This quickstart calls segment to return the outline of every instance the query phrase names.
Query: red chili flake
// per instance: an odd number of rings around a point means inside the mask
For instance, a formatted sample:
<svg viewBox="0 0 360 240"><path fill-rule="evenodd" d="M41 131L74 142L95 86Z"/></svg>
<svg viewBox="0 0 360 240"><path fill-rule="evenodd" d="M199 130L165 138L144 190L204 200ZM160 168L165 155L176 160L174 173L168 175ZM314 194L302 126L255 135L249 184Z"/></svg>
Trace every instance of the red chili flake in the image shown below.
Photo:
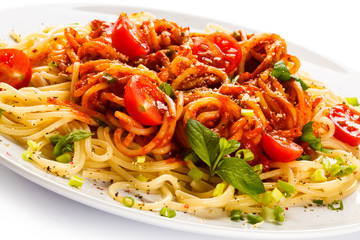
<svg viewBox="0 0 360 240"><path fill-rule="evenodd" d="M68 163L70 164L74 164L74 162L72 161L70 162Z"/></svg>
<svg viewBox="0 0 360 240"><path fill-rule="evenodd" d="M101 190L105 190L103 188L97 187L97 189Z"/></svg>
<svg viewBox="0 0 360 240"><path fill-rule="evenodd" d="M13 156L8 152L5 153L9 156Z"/></svg>
<svg viewBox="0 0 360 240"><path fill-rule="evenodd" d="M184 207L184 208L188 209L189 208L189 204L185 204Z"/></svg>
<svg viewBox="0 0 360 240"><path fill-rule="evenodd" d="M130 190L125 190L126 193L130 193Z"/></svg>
<svg viewBox="0 0 360 240"><path fill-rule="evenodd" d="M353 171L355 172L352 174L356 175L357 173L357 171Z"/></svg>
<svg viewBox="0 0 360 240"><path fill-rule="evenodd" d="M33 53L37 52L37 49L33 49L32 51Z"/></svg>
<svg viewBox="0 0 360 240"><path fill-rule="evenodd" d="M285 210L288 210L290 208L286 207L285 206Z"/></svg>

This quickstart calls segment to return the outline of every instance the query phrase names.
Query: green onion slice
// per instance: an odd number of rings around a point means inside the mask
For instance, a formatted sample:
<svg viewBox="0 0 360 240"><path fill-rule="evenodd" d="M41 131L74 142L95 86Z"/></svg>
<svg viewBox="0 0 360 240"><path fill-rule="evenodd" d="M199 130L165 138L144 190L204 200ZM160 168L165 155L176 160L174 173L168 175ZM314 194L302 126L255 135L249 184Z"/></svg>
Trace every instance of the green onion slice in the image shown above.
<svg viewBox="0 0 360 240"><path fill-rule="evenodd" d="M288 183L281 180L278 180L278 184L280 191L282 191L284 193L285 197L290 197L290 196L295 194L295 187L292 185Z"/></svg>
<svg viewBox="0 0 360 240"><path fill-rule="evenodd" d="M135 205L135 200L131 197L127 196L122 198L122 202L125 206L130 208L133 207L134 203Z"/></svg>
<svg viewBox="0 0 360 240"><path fill-rule="evenodd" d="M69 182L69 186L77 188L81 188L83 184L84 180L84 179L78 176L74 175L72 175Z"/></svg>
<svg viewBox="0 0 360 240"><path fill-rule="evenodd" d="M175 217L176 215L176 214L175 210L170 208L164 207L160 210L160 216L171 218Z"/></svg>
<svg viewBox="0 0 360 240"><path fill-rule="evenodd" d="M242 149L238 150L235 154L235 157L238 158L239 158L245 161L250 161L254 159L254 155L250 149Z"/></svg>
<svg viewBox="0 0 360 240"><path fill-rule="evenodd" d="M319 205L323 205L324 201L321 199L314 199L312 202L315 204Z"/></svg>
<svg viewBox="0 0 360 240"><path fill-rule="evenodd" d="M225 184L223 183L218 183L215 188L213 192L213 197L218 197L222 195L225 187Z"/></svg>
<svg viewBox="0 0 360 240"><path fill-rule="evenodd" d="M27 161L32 160L33 152L29 150L25 150L27 151L24 151L21 155L24 160L29 160Z"/></svg>
<svg viewBox="0 0 360 240"><path fill-rule="evenodd" d="M343 204L342 200L337 200L333 201L334 202L328 204L328 208L332 210L343 210L344 206L343 208ZM338 205L338 207L333 206L335 205Z"/></svg>
<svg viewBox="0 0 360 240"><path fill-rule="evenodd" d="M187 175L193 179L193 180L197 182L201 180L204 174L202 171L195 167L196 168L193 168L189 171Z"/></svg>
<svg viewBox="0 0 360 240"><path fill-rule="evenodd" d="M144 155L140 156L137 156L137 158L136 162L139 163L144 163L146 159L146 156Z"/></svg>
<svg viewBox="0 0 360 240"><path fill-rule="evenodd" d="M250 213L251 214L248 214L246 218L248 223L252 224L256 224L262 222L263 220L264 219L260 216Z"/></svg>
<svg viewBox="0 0 360 240"><path fill-rule="evenodd" d="M351 97L349 98L345 98L348 104L352 105L353 106L359 106L358 99L355 97Z"/></svg>
<svg viewBox="0 0 360 240"><path fill-rule="evenodd" d="M235 221L244 220L244 217L242 213L242 210L239 209L235 209L230 212L230 217L232 221Z"/></svg>

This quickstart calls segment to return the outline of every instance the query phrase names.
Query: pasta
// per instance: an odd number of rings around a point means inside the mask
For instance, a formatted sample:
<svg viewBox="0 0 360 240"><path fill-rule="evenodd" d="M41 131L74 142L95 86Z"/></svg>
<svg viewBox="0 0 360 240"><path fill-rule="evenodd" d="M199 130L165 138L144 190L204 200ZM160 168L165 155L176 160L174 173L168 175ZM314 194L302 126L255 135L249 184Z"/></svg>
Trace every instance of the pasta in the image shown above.
<svg viewBox="0 0 360 240"><path fill-rule="evenodd" d="M360 166L358 146L336 138L337 124L328 116L333 107L347 102L321 83L300 70L300 60L288 53L286 43L279 35L268 33L247 34L242 29L232 32L216 25L209 25L205 33L191 32L189 28L164 19L157 19L148 13L122 14L116 23L95 20L85 26L74 24L50 27L22 38L14 33L17 43L2 43L7 48L22 50L30 59L32 70L30 86L18 88L0 81L0 109L2 109L0 133L11 137L28 148L24 157L50 173L68 178L75 174L87 179L110 181L109 195L115 200L125 205L151 211L159 211L165 207L198 215L212 217L218 212L237 210L264 215L265 209L272 209L276 206L287 207L309 203L318 199L330 204L355 192L360 174L355 170ZM126 189L133 189L158 195L158 200L152 202L127 196ZM244 183L227 175L226 161L245 166L237 170ZM123 25L135 36L116 45L116 31L125 39ZM259 178L263 190L255 191L251 180L244 178L245 170L250 172L251 179ZM208 145L198 147L209 151L204 153L195 147L195 142L203 137ZM60 153L55 154L59 141L67 148ZM305 129L310 129L311 141L306 138ZM75 132L86 134L82 137L68 135ZM202 131L191 133L196 127ZM275 214L275 221L283 221ZM272 196L267 204L266 195ZM357 108L348 105L355 113ZM118 24L121 18L126 23ZM192 140L190 134L196 135Z"/></svg>

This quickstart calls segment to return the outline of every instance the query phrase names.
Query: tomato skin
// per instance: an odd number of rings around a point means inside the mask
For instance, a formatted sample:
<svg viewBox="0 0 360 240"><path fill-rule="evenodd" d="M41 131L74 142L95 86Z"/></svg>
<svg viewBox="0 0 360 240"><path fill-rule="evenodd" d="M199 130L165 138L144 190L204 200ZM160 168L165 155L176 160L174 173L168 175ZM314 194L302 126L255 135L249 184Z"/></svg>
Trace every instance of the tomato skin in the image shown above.
<svg viewBox="0 0 360 240"><path fill-rule="evenodd" d="M226 33L216 32L217 33L212 33L206 36L199 36L193 37L194 44L192 48L192 52L197 58L200 62L219 68L223 70L228 74L232 72L239 64L241 60L242 56L241 48L235 39Z"/></svg>
<svg viewBox="0 0 360 240"><path fill-rule="evenodd" d="M26 54L19 50L15 49L0 49L0 82L4 82L12 86L17 89L28 86L31 79L32 71L31 64L29 59Z"/></svg>
<svg viewBox="0 0 360 240"><path fill-rule="evenodd" d="M303 148L299 145L293 142L281 137L273 136L267 133L265 133L262 138L262 146L266 154L272 161L289 162L296 160L302 154L303 150Z"/></svg>
<svg viewBox="0 0 360 240"><path fill-rule="evenodd" d="M133 75L130 79L125 87L124 99L125 107L130 116L135 120L140 123L144 125L158 125L162 124L163 118L163 113L167 108L165 104L161 93L159 88L150 81L147 77L138 75Z"/></svg>
<svg viewBox="0 0 360 240"><path fill-rule="evenodd" d="M347 105L343 104L339 104L332 107L328 116L335 126L335 130L334 137L341 141L350 145L351 146L358 146L360 143L360 113L355 110Z"/></svg>
<svg viewBox="0 0 360 240"><path fill-rule="evenodd" d="M136 24L131 21L128 17L124 16L120 16L115 25L111 35L112 43L113 47L119 52L127 56L131 59L134 59L142 55L146 55L150 52L150 48L146 40L141 31L137 28Z"/></svg>

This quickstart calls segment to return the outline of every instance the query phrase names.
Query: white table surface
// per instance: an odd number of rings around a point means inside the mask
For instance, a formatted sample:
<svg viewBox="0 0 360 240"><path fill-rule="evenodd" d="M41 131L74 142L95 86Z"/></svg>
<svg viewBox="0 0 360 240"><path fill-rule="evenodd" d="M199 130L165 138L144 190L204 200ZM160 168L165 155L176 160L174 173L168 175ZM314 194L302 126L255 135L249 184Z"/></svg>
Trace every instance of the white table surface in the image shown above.
<svg viewBox="0 0 360 240"><path fill-rule="evenodd" d="M360 17L357 1L309 1L305 0L299 1L228 1L224 0L220 1L132 1L101 1L89 0L85 1L53 0L49 1L41 0L10 0L0 3L0 11L21 6L57 3L77 3L81 2L92 3L110 3L149 7L174 11L208 17L229 22L236 22L247 27L261 31L278 33L287 41L295 43L345 65L359 72L360 66ZM0 164L0 229L1 239L26 239L98 239L181 239L214 240L220 238L204 235L176 231L136 222L94 209L54 193L35 184L22 177ZM340 236L344 239L355 239L360 233L360 228L358 232ZM339 236L334 237L326 237L327 240L339 239Z"/></svg>

